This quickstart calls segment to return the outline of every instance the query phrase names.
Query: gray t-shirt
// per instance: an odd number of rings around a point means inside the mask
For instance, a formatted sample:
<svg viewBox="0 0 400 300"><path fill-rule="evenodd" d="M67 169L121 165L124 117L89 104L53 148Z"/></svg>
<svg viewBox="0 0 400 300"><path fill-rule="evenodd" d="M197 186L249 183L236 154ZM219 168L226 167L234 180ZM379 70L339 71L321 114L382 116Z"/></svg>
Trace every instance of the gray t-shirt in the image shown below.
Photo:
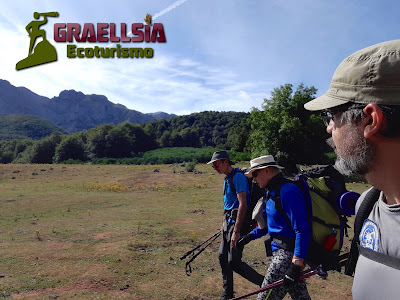
<svg viewBox="0 0 400 300"><path fill-rule="evenodd" d="M373 208L369 216L364 222L360 235L360 245L366 248L396 257L400 259L400 204L388 205L383 201L383 193L381 192L379 199ZM356 267L352 291L353 299L359 300L376 299L400 299L400 270L395 269L376 262L360 255ZM356 205L356 213L365 196L370 190L366 190L360 197Z"/></svg>

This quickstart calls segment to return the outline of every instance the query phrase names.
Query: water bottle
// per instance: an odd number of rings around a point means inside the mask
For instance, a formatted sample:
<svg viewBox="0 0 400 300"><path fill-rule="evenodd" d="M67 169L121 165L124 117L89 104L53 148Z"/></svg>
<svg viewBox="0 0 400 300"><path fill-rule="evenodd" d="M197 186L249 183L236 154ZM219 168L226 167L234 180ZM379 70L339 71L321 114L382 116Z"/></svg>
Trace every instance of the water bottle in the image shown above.
<svg viewBox="0 0 400 300"><path fill-rule="evenodd" d="M336 244L337 242L336 236L337 232L335 231L331 231L333 232L329 235L328 236L324 244L324 249L327 250L332 250Z"/></svg>

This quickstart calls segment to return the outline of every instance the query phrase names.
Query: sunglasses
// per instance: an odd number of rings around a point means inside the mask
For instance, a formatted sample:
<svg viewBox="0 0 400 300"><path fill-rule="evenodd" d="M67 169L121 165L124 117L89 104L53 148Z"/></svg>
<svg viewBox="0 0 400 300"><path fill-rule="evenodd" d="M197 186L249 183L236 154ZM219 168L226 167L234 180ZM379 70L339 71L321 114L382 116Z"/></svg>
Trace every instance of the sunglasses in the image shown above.
<svg viewBox="0 0 400 300"><path fill-rule="evenodd" d="M214 169L218 169L221 163L219 162L220 163L212 164L212 168Z"/></svg>
<svg viewBox="0 0 400 300"><path fill-rule="evenodd" d="M334 121L338 119L338 117L344 112L333 112L326 110L321 113L321 117L325 126L328 126L330 124L331 120Z"/></svg>
<svg viewBox="0 0 400 300"><path fill-rule="evenodd" d="M334 122L338 120L342 114L348 110L353 109L358 109L363 108L366 106L365 105L362 104L358 105L353 105L347 106L349 105L345 105L342 107L338 107L337 109L331 110L325 110L321 112L321 117L323 121L325 126L327 126L329 125L331 120Z"/></svg>
<svg viewBox="0 0 400 300"><path fill-rule="evenodd" d="M257 177L258 175L259 170L255 170L254 172L253 170L252 177L253 179Z"/></svg>

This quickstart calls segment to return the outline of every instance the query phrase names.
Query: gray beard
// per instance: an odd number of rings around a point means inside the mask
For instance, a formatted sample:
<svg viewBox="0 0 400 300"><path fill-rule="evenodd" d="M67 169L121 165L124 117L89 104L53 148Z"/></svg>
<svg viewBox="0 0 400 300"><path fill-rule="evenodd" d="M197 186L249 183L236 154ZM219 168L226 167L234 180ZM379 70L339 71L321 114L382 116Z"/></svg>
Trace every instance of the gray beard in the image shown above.
<svg viewBox="0 0 400 300"><path fill-rule="evenodd" d="M327 144L335 150L337 157L335 164L335 168L341 173L348 176L357 175L365 175L371 168L373 160L376 150L374 146L368 143L366 139L358 132L354 131L349 133L347 142L351 142L350 143L345 150L341 155L338 154L332 138L327 139Z"/></svg>

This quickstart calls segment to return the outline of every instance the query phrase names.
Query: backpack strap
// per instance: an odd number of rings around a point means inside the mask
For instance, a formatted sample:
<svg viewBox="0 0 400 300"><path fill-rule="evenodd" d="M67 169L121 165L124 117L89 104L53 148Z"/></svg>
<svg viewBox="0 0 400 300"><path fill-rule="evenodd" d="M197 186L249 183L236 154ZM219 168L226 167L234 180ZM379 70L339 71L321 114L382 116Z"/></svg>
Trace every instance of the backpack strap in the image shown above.
<svg viewBox="0 0 400 300"><path fill-rule="evenodd" d="M281 178L277 178L277 183L274 184L274 188L275 192L274 197L270 197L274 202L275 209L284 217L287 223L293 229L292 223L291 222L282 205L282 204L280 196L280 191L283 185L287 183L292 183L296 184L295 182L283 177L284 176L278 175ZM292 252L294 251L295 243L295 237L289 237L278 234L273 236L272 239L279 247Z"/></svg>
<svg viewBox="0 0 400 300"><path fill-rule="evenodd" d="M381 191L373 187L366 195L357 212L354 224L354 236L351 245L350 253L345 267L345 274L349 276L353 276L359 255L359 250L358 246L360 242L359 240L359 236L364 222L371 212L375 204L378 200Z"/></svg>
<svg viewBox="0 0 400 300"><path fill-rule="evenodd" d="M232 191L236 196L236 189L234 185L233 178L235 175L239 170L235 169L233 169L232 173L226 176L225 177L225 183L223 193L225 196L226 192L226 184L229 184Z"/></svg>
<svg viewBox="0 0 400 300"><path fill-rule="evenodd" d="M273 202L274 200L275 209L283 216L284 216L288 224L293 228L290 220L283 208L282 203L280 197L280 191L283 185L287 183L294 183L294 182L290 180L283 177L282 178L279 183L279 184L275 189L275 193L274 197L272 197Z"/></svg>
<svg viewBox="0 0 400 300"><path fill-rule="evenodd" d="M296 185L300 190L303 195L307 201L308 196L306 195L309 193L305 188L302 183L303 179L295 180L295 181L282 177L279 184L275 189L275 194L273 198L271 199L273 200L275 204L275 208L280 214L284 216L288 224L293 228L293 227L289 218L284 210L282 206L282 203L280 197L280 192L283 185L287 183L292 183ZM322 224L326 224L324 221L317 218L314 220ZM310 213L307 208L307 212L310 225L311 225Z"/></svg>
<svg viewBox="0 0 400 300"><path fill-rule="evenodd" d="M364 246L358 245L358 249L359 253L371 260L372 260L379 263L395 269L400 270L400 258L395 257L379 252L369 249L362 247Z"/></svg>

